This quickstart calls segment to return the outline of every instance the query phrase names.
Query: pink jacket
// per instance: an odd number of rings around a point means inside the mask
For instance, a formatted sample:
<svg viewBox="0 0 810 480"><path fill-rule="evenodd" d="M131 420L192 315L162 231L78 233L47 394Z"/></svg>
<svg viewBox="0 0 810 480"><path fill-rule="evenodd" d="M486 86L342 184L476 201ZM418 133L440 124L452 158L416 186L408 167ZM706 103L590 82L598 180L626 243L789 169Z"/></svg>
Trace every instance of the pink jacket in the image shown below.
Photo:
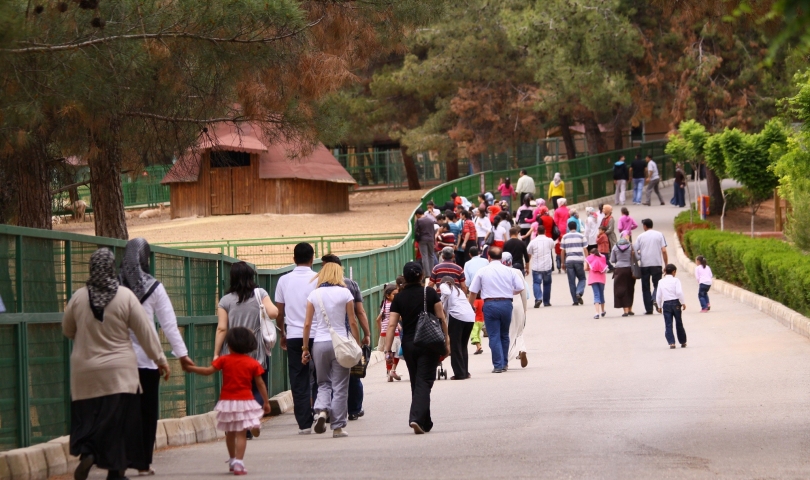
<svg viewBox="0 0 810 480"><path fill-rule="evenodd" d="M590 270L587 281L587 285L590 285L594 283L606 283L606 277L605 273L607 270L606 257L602 255L590 255L585 259L588 263Z"/></svg>
<svg viewBox="0 0 810 480"><path fill-rule="evenodd" d="M553 216L555 223L560 231L562 236L568 231L567 226L568 221L570 217L568 208L565 206L559 206L555 211Z"/></svg>
<svg viewBox="0 0 810 480"><path fill-rule="evenodd" d="M637 223L628 215L622 215L619 220L617 229L621 232L634 230L638 227Z"/></svg>

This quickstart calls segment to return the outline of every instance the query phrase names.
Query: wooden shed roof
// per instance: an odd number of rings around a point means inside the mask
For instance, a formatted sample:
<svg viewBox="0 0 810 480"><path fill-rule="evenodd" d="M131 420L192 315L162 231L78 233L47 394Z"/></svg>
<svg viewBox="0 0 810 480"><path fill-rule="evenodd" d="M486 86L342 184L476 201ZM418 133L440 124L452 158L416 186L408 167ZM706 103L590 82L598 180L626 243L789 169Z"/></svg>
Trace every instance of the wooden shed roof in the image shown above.
<svg viewBox="0 0 810 480"><path fill-rule="evenodd" d="M201 154L208 150L225 150L259 154L259 179L285 179L290 178L352 184L357 183L323 144L318 143L307 156L297 155L297 146L288 141L265 142L261 130L250 123L245 123L238 126L223 123L217 125L203 137L195 148L190 149L181 156L162 181L162 184L192 182L196 182L199 177L201 162Z"/></svg>

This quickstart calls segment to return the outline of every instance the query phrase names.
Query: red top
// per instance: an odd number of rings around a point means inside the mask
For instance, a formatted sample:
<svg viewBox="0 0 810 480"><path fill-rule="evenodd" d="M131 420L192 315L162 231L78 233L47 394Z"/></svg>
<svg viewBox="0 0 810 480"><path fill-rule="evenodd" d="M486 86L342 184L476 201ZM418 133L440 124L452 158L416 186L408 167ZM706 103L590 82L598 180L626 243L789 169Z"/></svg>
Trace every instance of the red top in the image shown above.
<svg viewBox="0 0 810 480"><path fill-rule="evenodd" d="M223 382L220 396L220 400L254 400L252 389L252 382L255 377L261 375L264 371L260 364L254 359L246 355L240 354L232 353L218 358L211 364L214 368L223 372Z"/></svg>
<svg viewBox="0 0 810 480"><path fill-rule="evenodd" d="M475 315L475 322L484 322L484 318L483 309L484 302L482 298L477 298L474 303Z"/></svg>
<svg viewBox="0 0 810 480"><path fill-rule="evenodd" d="M465 234L470 233L469 240L476 240L477 234L475 224L472 220L465 220L463 224L461 235L461 240L463 241ZM464 246L462 244L462 249Z"/></svg>
<svg viewBox="0 0 810 480"><path fill-rule="evenodd" d="M540 217L545 230L545 236L552 239L552 233L554 222L553 218L548 215L544 215Z"/></svg>
<svg viewBox="0 0 810 480"><path fill-rule="evenodd" d="M597 238L597 245L599 253L606 254L610 254L610 245L609 240L606 234L600 232Z"/></svg>

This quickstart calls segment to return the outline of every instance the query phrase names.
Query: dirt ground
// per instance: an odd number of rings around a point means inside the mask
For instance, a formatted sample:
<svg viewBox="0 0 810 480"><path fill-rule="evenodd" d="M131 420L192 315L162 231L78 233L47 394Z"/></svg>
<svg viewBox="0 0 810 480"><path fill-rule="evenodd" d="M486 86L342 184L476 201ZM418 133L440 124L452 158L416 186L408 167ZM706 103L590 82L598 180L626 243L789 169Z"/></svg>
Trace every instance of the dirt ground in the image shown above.
<svg viewBox="0 0 810 480"><path fill-rule="evenodd" d="M407 231L407 222L411 213L426 190L414 191L401 190L397 191L377 190L360 192L350 194L350 211L334 214L320 214L278 215L274 214L201 217L171 219L170 209L166 209L160 218L143 219L137 218L142 211L131 210L133 218L127 221L130 238L143 237L151 243L184 242L204 240L221 240L294 237L301 236L374 233L403 233ZM94 235L94 224L89 217L85 223L68 223L54 226L54 230Z"/></svg>
<svg viewBox="0 0 810 480"><path fill-rule="evenodd" d="M751 220L750 209L748 206L726 212L724 222L725 230L734 232L749 233ZM774 204L773 200L766 200L761 206L755 216L755 232L773 232L775 215ZM716 212L718 214L707 217L707 220L713 223L719 230L720 226L720 212ZM784 221L784 207L782 213Z"/></svg>

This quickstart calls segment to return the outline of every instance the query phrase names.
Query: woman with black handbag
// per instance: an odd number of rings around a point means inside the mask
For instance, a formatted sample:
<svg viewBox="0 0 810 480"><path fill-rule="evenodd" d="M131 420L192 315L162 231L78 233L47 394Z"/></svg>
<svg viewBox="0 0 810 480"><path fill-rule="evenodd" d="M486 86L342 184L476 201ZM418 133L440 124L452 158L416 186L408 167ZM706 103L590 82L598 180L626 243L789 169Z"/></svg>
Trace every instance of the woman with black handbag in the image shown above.
<svg viewBox="0 0 810 480"><path fill-rule="evenodd" d="M434 289L422 286L424 277L421 264L416 262L408 262L403 269L403 275L407 283L394 299L391 306L391 312L385 346L386 361L392 363L394 356L391 350L396 328L401 323L401 338L403 351L410 378L412 398L409 419L409 425L417 435L428 432L434 427L430 414L430 395L436 376L436 368L442 355L449 355L450 347L445 316L440 298Z"/></svg>

